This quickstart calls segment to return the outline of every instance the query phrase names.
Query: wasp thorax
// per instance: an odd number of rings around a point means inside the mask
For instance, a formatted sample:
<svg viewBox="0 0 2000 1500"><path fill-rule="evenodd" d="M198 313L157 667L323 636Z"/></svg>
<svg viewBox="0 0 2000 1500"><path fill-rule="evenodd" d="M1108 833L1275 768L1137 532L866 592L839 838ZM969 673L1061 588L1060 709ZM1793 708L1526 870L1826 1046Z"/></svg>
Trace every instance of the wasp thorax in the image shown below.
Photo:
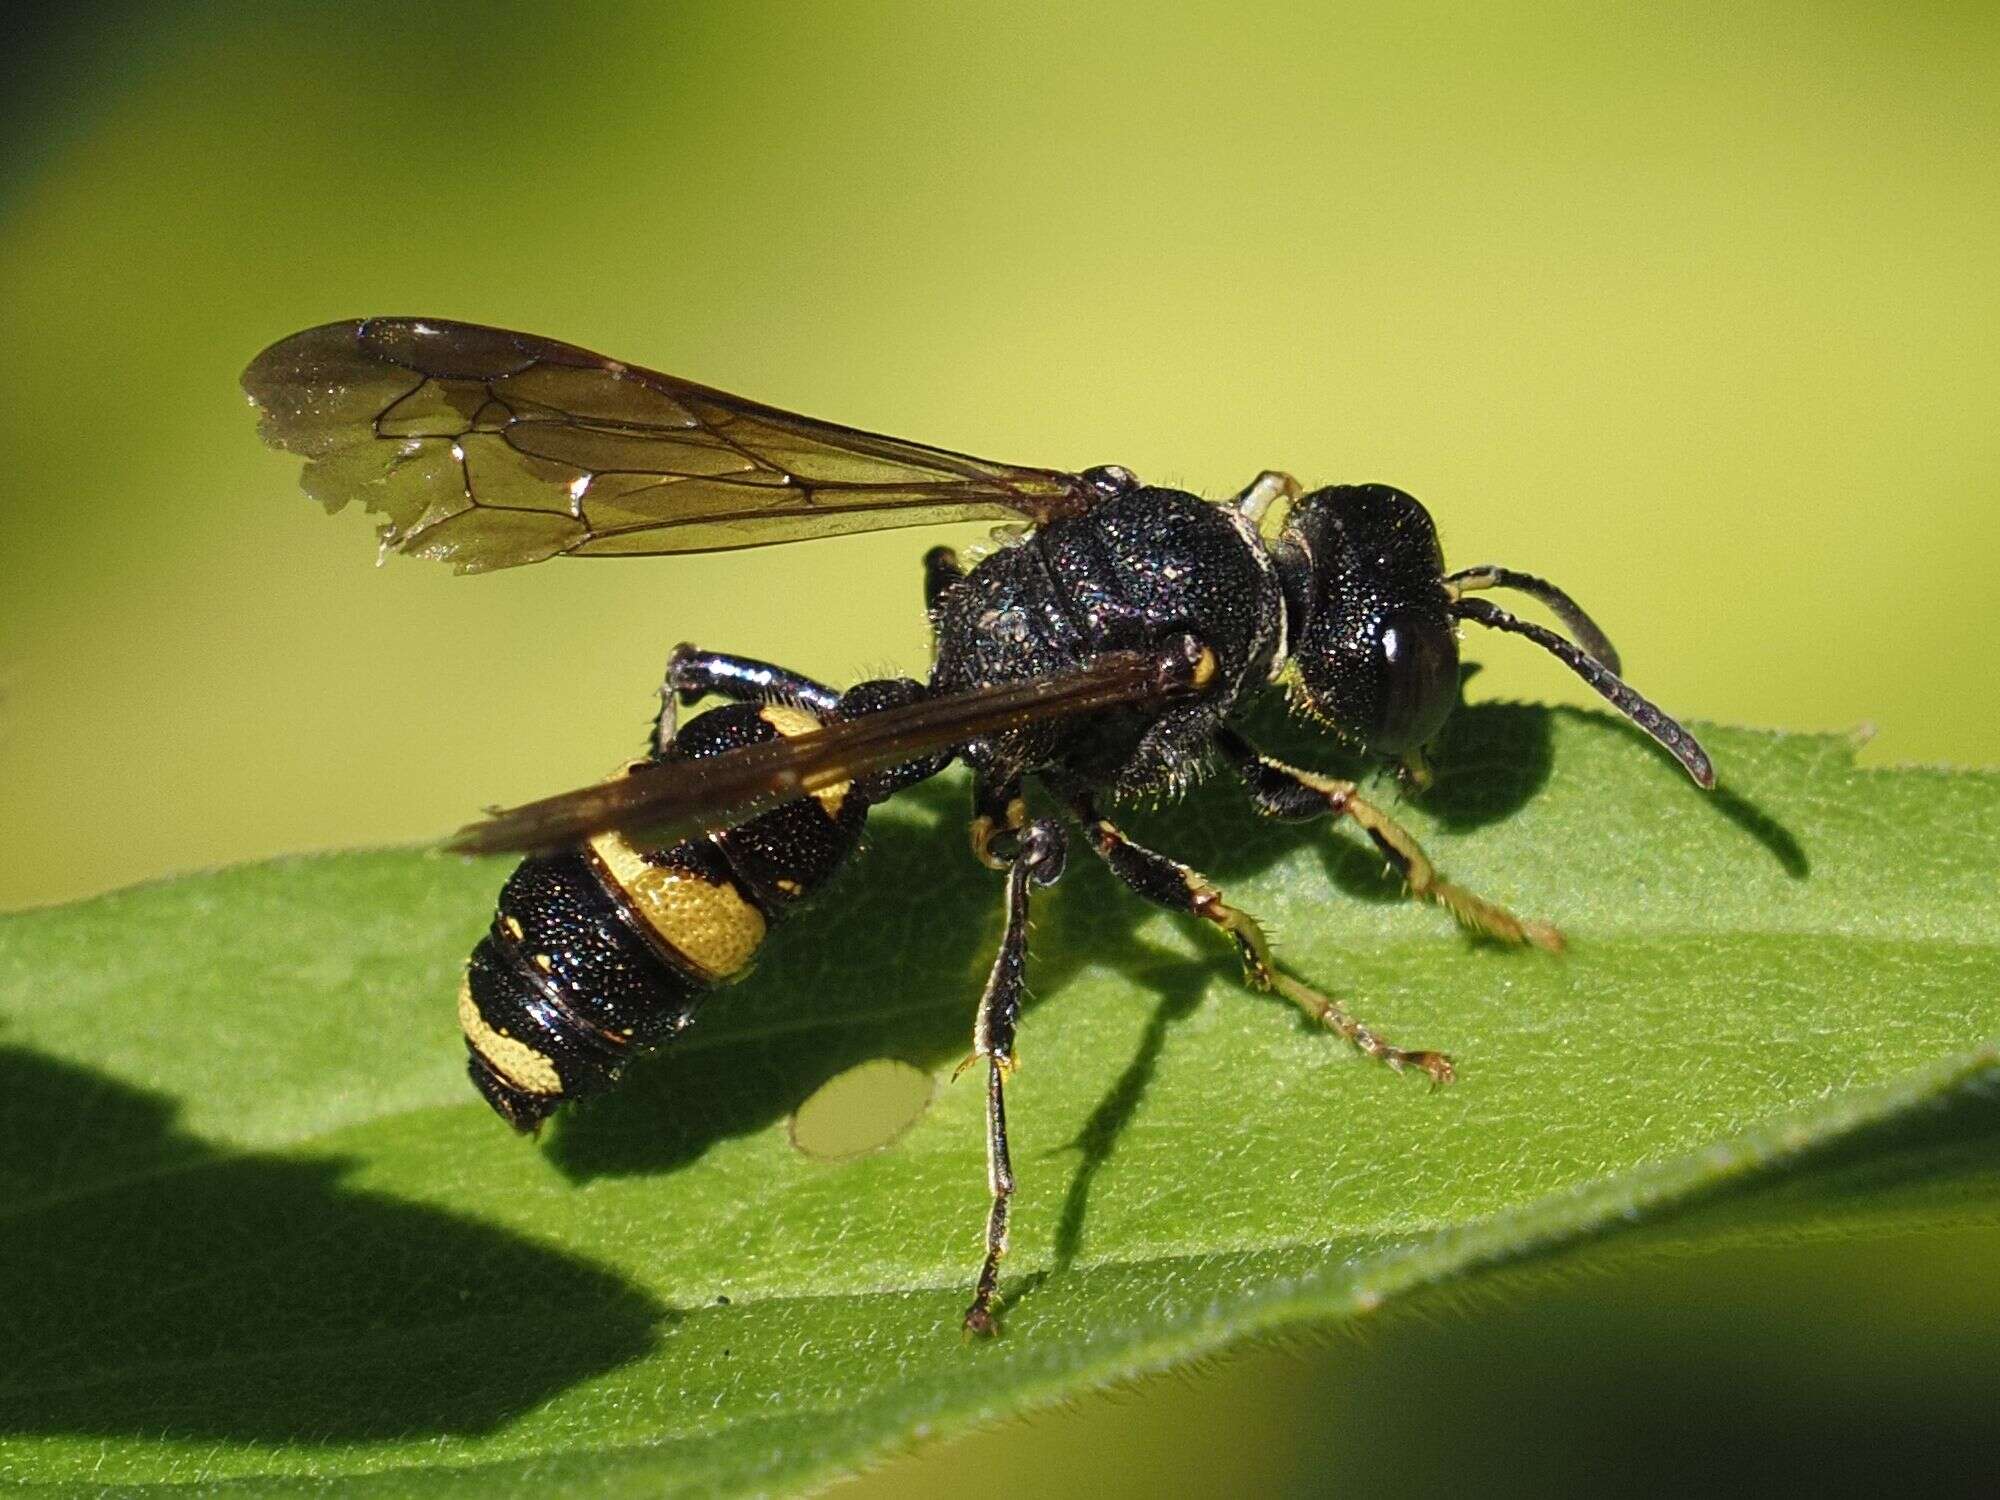
<svg viewBox="0 0 2000 1500"><path fill-rule="evenodd" d="M1443 583L1442 554L1430 516L1413 497L1387 485L1324 488L1300 500L1288 519L1276 554L1285 579L1296 690L1306 709L1370 752L1398 756L1434 738L1457 699L1458 647Z"/></svg>

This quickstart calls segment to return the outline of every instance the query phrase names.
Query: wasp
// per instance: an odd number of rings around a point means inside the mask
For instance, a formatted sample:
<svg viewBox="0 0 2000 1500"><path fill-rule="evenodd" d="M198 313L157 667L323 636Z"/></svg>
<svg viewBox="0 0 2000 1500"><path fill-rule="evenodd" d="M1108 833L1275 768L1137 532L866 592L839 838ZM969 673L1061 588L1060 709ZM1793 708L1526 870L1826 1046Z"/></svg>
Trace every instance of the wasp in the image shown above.
<svg viewBox="0 0 2000 1500"><path fill-rule="evenodd" d="M509 1124L533 1131L562 1104L612 1089L635 1057L685 1031L708 993L746 971L771 925L812 899L857 849L871 807L959 761L971 768L971 854L1002 877L1003 934L975 1014L968 1066L984 1062L989 1210L966 1331L989 1335L1014 1186L1004 1106L1022 1004L1030 897L1061 876L1075 837L1142 899L1214 926L1235 946L1249 987L1278 994L1374 1060L1449 1083L1446 1054L1399 1047L1277 962L1259 924L1199 872L1128 837L1107 809L1135 795L1173 794L1218 765L1239 778L1254 810L1273 819L1345 819L1368 837L1415 898L1439 904L1474 934L1555 951L1561 935L1446 880L1410 835L1354 783L1262 754L1238 725L1249 704L1274 690L1337 740L1423 784L1423 753L1458 700L1460 623L1521 635L1557 657L1709 789L1715 771L1695 737L1625 683L1610 640L1566 593L1539 577L1489 565L1447 573L1433 520L1415 497L1382 483L1304 489L1290 475L1267 471L1227 502L1145 484L1116 464L1069 472L1002 464L815 420L544 338L442 319L382 318L326 324L279 341L242 376L266 443L304 458L303 489L333 512L355 499L383 517L381 548L481 571L548 560L714 551L942 522L995 521L996 548L969 565L945 547L924 556L922 584L935 648L928 678L881 678L839 689L761 661L682 644L671 652L647 754L605 782L492 814L458 834L458 850L524 853L467 965L458 1003L472 1083ZM1522 620L1477 594L1513 589L1545 604L1568 635ZM722 704L680 723L680 712L713 697Z"/></svg>

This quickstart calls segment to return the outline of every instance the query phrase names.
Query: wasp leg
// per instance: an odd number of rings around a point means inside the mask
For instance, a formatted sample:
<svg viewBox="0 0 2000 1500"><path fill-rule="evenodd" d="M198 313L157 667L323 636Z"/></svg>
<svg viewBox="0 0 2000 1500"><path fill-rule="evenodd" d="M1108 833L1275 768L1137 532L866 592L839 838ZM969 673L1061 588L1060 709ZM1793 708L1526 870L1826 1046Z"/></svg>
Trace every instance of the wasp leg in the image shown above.
<svg viewBox="0 0 2000 1500"><path fill-rule="evenodd" d="M1401 877L1413 897L1440 905L1468 930L1508 943L1527 943L1554 953L1563 950L1562 935L1550 924L1520 918L1500 906L1441 878L1414 838L1383 812L1360 797L1354 782L1322 777L1263 755L1238 733L1226 729L1217 735L1217 744L1243 783L1259 813L1282 820L1302 820L1324 815L1345 816L1361 827Z"/></svg>
<svg viewBox="0 0 2000 1500"><path fill-rule="evenodd" d="M700 648L683 642L670 653L659 694L662 706L654 727L655 748L663 750L672 743L677 725L677 708L690 706L710 694L735 702L794 702L824 719L838 710L841 693L808 677L762 661Z"/></svg>
<svg viewBox="0 0 2000 1500"><path fill-rule="evenodd" d="M1087 793L1070 797L1070 805L1091 836L1095 850L1117 876L1142 897L1164 908L1197 916L1217 927L1233 941L1242 960L1245 983L1255 990L1278 993L1367 1056L1399 1071L1407 1067L1423 1071L1435 1086L1453 1081L1452 1063L1443 1052L1397 1048L1341 1007L1336 1001L1277 968L1268 941L1254 917L1226 903L1219 890L1193 869L1136 843L1100 814Z"/></svg>
<svg viewBox="0 0 2000 1500"><path fill-rule="evenodd" d="M995 783L982 776L975 779L970 839L973 854L981 863L996 871L1008 871L1012 860L994 851L996 840L1021 833L1027 825L1027 808L1022 793L1022 782L1019 776Z"/></svg>
<svg viewBox="0 0 2000 1500"><path fill-rule="evenodd" d="M1068 843L1062 826L1051 820L1035 820L1006 841L1014 846L1007 868L1005 930L981 999L975 1025L973 1053L960 1066L961 1071L983 1056L987 1061L987 1159L991 1201L985 1235L985 1257L962 1325L968 1335L991 1335L998 1330L991 1306L997 1283L998 1266L1008 1247L1008 1206L1015 1186L1008 1147L1004 1105L1004 1081L1016 1066L1014 1040L1024 988L1029 893L1032 886L1052 884L1063 873Z"/></svg>
<svg viewBox="0 0 2000 1500"><path fill-rule="evenodd" d="M936 546L924 555L924 597L927 611L935 611L943 594L965 576L965 570L955 550L945 546Z"/></svg>
<svg viewBox="0 0 2000 1500"><path fill-rule="evenodd" d="M1299 498L1303 488L1296 478L1286 472L1266 470L1235 496L1232 506L1254 526L1260 525L1272 505L1278 500L1293 501Z"/></svg>

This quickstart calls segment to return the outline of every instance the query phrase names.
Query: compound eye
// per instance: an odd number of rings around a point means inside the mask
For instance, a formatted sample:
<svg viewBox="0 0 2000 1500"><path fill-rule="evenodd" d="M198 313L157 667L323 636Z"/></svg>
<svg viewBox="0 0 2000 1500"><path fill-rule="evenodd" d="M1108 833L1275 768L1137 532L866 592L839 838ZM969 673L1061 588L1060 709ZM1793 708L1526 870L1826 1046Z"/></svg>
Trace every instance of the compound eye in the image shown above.
<svg viewBox="0 0 2000 1500"><path fill-rule="evenodd" d="M1457 643L1449 623L1426 612L1396 609L1384 617L1375 636L1382 687L1379 714L1368 740L1369 749L1392 756L1422 745L1437 735L1456 700L1459 677Z"/></svg>

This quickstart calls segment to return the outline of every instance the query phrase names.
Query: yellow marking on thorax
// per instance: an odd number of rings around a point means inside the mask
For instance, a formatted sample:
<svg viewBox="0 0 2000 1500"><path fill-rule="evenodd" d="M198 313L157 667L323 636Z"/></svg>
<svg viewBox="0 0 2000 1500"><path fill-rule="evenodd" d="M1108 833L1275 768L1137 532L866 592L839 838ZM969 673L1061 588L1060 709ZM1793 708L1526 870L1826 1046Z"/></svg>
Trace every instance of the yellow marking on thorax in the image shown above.
<svg viewBox="0 0 2000 1500"><path fill-rule="evenodd" d="M708 979L724 979L746 967L765 938L767 927L764 917L730 881L716 886L688 871L651 865L621 833L609 832L592 837L588 846L656 936Z"/></svg>
<svg viewBox="0 0 2000 1500"><path fill-rule="evenodd" d="M523 1093L547 1096L562 1095L563 1087L555 1065L549 1058L518 1039L504 1034L489 1025L479 1011L472 997L469 978L462 983L458 1001L458 1017L463 1032L470 1044L501 1077Z"/></svg>
<svg viewBox="0 0 2000 1500"><path fill-rule="evenodd" d="M762 706L760 716L782 736L788 738L816 731L822 727L819 721L807 712L793 705L775 703ZM821 789L813 793L830 819L838 819L851 785L851 781L843 781Z"/></svg>

